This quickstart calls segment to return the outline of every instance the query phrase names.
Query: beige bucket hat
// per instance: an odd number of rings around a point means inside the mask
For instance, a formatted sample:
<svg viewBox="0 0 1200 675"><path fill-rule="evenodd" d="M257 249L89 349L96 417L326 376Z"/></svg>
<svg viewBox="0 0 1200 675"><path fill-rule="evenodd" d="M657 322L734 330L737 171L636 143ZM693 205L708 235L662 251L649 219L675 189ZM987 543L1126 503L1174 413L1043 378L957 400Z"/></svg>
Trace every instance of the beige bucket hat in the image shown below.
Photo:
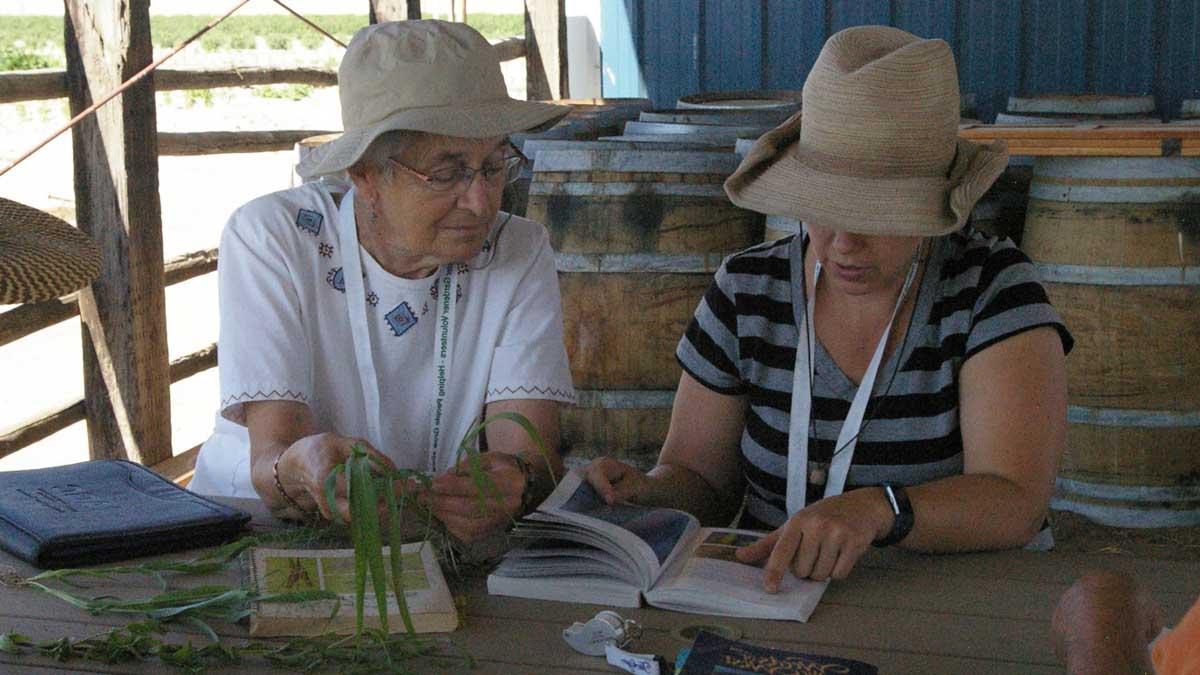
<svg viewBox="0 0 1200 675"><path fill-rule="evenodd" d="M0 197L0 304L13 304L48 300L66 295L89 284L99 275L101 255L90 236L60 219L38 209Z"/></svg>
<svg viewBox="0 0 1200 675"><path fill-rule="evenodd" d="M466 24L429 20L415 20L383 23L364 27L354 35L341 62L338 78L344 133L338 138L319 147L298 164L297 173L306 178L343 171L353 165L376 138L387 131L412 130L459 137L484 138L550 126L571 111L570 107L510 98L494 49L484 37Z"/></svg>
<svg viewBox="0 0 1200 675"><path fill-rule="evenodd" d="M772 215L782 215L834 229L871 235L938 236L962 227L974 205L1007 166L1007 151L1003 141L985 147L958 137L960 99L956 67L950 47L943 40L923 39L898 29L882 26L860 26L839 31L827 40L803 87L803 110L757 140L737 170L727 180L724 187L731 200L739 206Z"/></svg>

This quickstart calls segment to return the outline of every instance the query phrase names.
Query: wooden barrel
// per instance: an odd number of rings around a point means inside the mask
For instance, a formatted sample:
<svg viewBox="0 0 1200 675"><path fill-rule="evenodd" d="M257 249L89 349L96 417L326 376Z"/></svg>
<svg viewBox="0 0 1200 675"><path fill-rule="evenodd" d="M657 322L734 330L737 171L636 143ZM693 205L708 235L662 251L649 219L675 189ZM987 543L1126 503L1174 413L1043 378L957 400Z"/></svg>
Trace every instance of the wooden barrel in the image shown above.
<svg viewBox="0 0 1200 675"><path fill-rule="evenodd" d="M764 223L764 241L773 241L802 232L802 223L798 219L777 215L766 215ZM753 145L755 139L739 139L735 147L735 151L739 158L739 161L747 155Z"/></svg>
<svg viewBox="0 0 1200 675"><path fill-rule="evenodd" d="M734 126L754 126L771 127L778 126L794 113L787 109L748 109L673 109L671 110L646 110L639 114L638 121L645 122L703 125Z"/></svg>
<svg viewBox="0 0 1200 675"><path fill-rule="evenodd" d="M636 119L641 111L653 107L649 98L594 98L590 99L564 99L553 102L571 106L572 110L569 114L549 129L538 132L523 132L510 135L510 139L528 158L533 159L525 150L526 142L534 140L565 140L586 141L593 140L600 136L620 134L625 122ZM526 214L528 191L532 176L531 167L526 166L519 179L505 188L500 209L521 216Z"/></svg>
<svg viewBox="0 0 1200 675"><path fill-rule="evenodd" d="M297 166L317 148L341 136L340 132L320 135L305 138L297 142L294 146ZM344 171L324 176L304 178L298 174L293 166L290 185L295 187L301 184L318 180L335 181L349 185L350 180L348 174Z"/></svg>
<svg viewBox="0 0 1200 675"><path fill-rule="evenodd" d="M995 123L999 125L1055 125L1067 123L1116 122L1123 124L1156 124L1161 122L1155 115L1154 98L1150 96L1049 94L1029 97L1010 97L1007 112L997 115ZM1022 234L1026 221L1026 208L1033 168L1033 157L1013 156L1010 160L1007 169L979 201L972 214L972 225L988 235L1011 238L1017 245L1022 245Z"/></svg>
<svg viewBox="0 0 1200 675"><path fill-rule="evenodd" d="M574 453L590 456L616 453L642 466L652 464L666 435L671 402L681 372L674 358L675 348L723 257L762 240L762 216L731 205L721 186L738 162L733 153L607 150L539 151L529 198L529 216L547 226L557 257L563 304L565 340L580 404L561 415L563 444Z"/></svg>
<svg viewBox="0 0 1200 675"><path fill-rule="evenodd" d="M679 134L639 134L635 135L625 134L620 136L600 137L598 141L610 141L626 143L659 144L674 146L684 141L688 143L707 147L712 151L733 152L738 138L730 135L691 134L687 135Z"/></svg>
<svg viewBox="0 0 1200 675"><path fill-rule="evenodd" d="M1048 94L1026 97L1009 97L1007 112L1016 115L1030 115L1036 119L1049 118L1065 118L1070 119L1095 117L1109 119L1132 118L1154 116L1156 108L1154 97L1146 95L1121 95L1105 94L1083 95L1061 94Z"/></svg>
<svg viewBox="0 0 1200 675"><path fill-rule="evenodd" d="M1200 160L1185 158L1038 158L1032 182L1024 249L1038 266L1052 300L1076 338L1076 348L1067 360L1069 401L1068 448L1059 475L1054 508L1076 511L1102 523L1120 526L1152 527L1200 524L1200 256Z"/></svg>
<svg viewBox="0 0 1200 675"><path fill-rule="evenodd" d="M734 90L732 91L699 93L680 97L676 104L678 108L723 109L743 109L764 110L768 109L787 110L793 113L801 109L802 92L798 90Z"/></svg>
<svg viewBox="0 0 1200 675"><path fill-rule="evenodd" d="M623 133L627 135L690 135L730 137L734 139L741 138L756 138L772 128L772 126L758 125L712 125L630 121L625 123Z"/></svg>

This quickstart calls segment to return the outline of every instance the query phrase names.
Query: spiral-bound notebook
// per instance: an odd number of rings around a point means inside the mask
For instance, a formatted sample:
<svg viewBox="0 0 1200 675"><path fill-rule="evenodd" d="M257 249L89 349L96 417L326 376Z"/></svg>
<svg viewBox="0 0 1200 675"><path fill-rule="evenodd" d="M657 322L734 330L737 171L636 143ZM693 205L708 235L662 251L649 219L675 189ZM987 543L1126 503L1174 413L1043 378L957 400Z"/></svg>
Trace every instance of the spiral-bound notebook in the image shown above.
<svg viewBox="0 0 1200 675"><path fill-rule="evenodd" d="M188 491L139 464L123 460L96 460L77 464L29 470L0 472L0 548L38 567L53 568L82 566L223 543L237 535L250 519L249 514Z"/></svg>

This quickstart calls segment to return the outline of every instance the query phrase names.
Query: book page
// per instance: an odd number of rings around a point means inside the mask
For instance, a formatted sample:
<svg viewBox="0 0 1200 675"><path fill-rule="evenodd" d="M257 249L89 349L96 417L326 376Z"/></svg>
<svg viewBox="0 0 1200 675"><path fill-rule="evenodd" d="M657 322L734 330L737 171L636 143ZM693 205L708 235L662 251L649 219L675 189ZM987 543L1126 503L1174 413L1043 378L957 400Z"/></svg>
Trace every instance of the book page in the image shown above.
<svg viewBox="0 0 1200 675"><path fill-rule="evenodd" d="M779 592L773 594L764 591L761 568L739 562L734 555L735 550L760 539L766 533L722 528L703 528L690 550L679 558L645 597L650 604L667 609L730 616L783 619L806 621L818 603L828 583L796 579L791 573L785 575Z"/></svg>
<svg viewBox="0 0 1200 675"><path fill-rule="evenodd" d="M266 595L284 594L315 590L326 590L338 594L338 599L301 602L257 602L255 608L257 624L275 618L320 620L334 618L334 628L346 617L353 621L355 599L354 554L353 549L336 549L318 550L254 548L252 554L251 575L256 588ZM455 612L453 601L431 545L425 542L404 545L402 549L403 569L403 585L409 610L414 616L418 614ZM401 623L398 604L391 593L390 564L385 571L388 576L387 612L390 626L394 627ZM369 579L364 601L364 616L379 617L379 609ZM383 553L386 560L390 550L384 546Z"/></svg>
<svg viewBox="0 0 1200 675"><path fill-rule="evenodd" d="M591 485L584 480L579 472L573 471L567 473L553 493L529 518L533 520L564 521L583 527L601 534L634 556L638 564L642 587L648 588L681 548L680 543L689 540L698 526L696 519L688 513L671 509L645 507L629 504L606 505Z"/></svg>

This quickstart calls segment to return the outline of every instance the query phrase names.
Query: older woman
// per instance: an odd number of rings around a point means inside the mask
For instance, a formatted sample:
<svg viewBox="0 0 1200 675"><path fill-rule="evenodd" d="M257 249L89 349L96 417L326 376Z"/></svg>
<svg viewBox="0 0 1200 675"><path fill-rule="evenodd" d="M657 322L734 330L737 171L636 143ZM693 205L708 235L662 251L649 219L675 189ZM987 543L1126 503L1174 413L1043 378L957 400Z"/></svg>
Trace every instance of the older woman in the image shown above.
<svg viewBox="0 0 1200 675"><path fill-rule="evenodd" d="M844 578L869 546L896 544L920 551L959 551L1020 546L1049 537L1042 529L1066 432L1065 359L1072 342L1025 256L1009 241L986 238L964 225L972 206L1002 171L1006 158L1003 147L981 147L957 138L959 96L954 59L947 44L885 27L856 27L831 36L804 84L804 112L762 137L725 185L734 204L803 220L808 234L751 248L724 261L676 352L683 371L659 465L647 475L607 458L588 466L589 480L607 500L629 499L687 509L710 521L728 520L745 500L741 526L772 531L737 554L742 561L765 563L764 585L772 591L787 571L806 579Z"/></svg>
<svg viewBox="0 0 1200 675"><path fill-rule="evenodd" d="M519 172L523 157L508 141L508 134L552 124L566 113L566 107L509 99L493 48L465 24L413 21L373 25L356 33L339 68L339 84L345 132L299 167L302 174L316 176L348 170L354 186L342 196L320 181L256 199L234 212L222 236L219 273L221 314L220 351L221 405L215 432L201 450L191 488L204 493L260 497L279 515L333 517L321 494L325 478L358 442L388 464L435 474L428 502L450 532L467 541L501 526L534 498L544 477L561 467L557 455L545 459L516 424L489 425L483 464L499 494L499 504L480 514L474 481L454 471L459 441L482 415L511 410L530 419L552 452L558 440L557 407L574 396L562 339L561 308L553 256L543 227L498 211L503 189ZM348 517L343 487L337 506Z"/></svg>

